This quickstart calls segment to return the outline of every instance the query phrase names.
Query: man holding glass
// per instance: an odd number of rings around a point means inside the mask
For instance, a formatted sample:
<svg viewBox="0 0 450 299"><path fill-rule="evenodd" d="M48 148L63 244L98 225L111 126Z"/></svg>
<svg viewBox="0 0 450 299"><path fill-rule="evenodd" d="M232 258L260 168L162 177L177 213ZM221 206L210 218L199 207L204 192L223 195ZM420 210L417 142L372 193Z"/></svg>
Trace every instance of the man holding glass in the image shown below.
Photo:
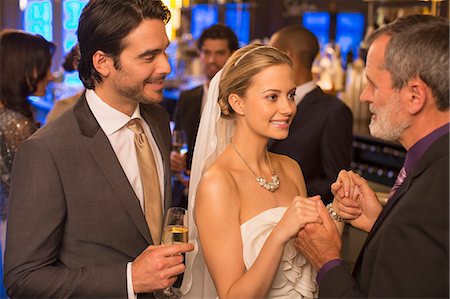
<svg viewBox="0 0 450 299"><path fill-rule="evenodd" d="M184 270L181 253L192 251L193 244L160 245L163 212L171 206L170 171L170 138L169 119L163 108L156 104L162 100L163 81L170 68L165 52L169 42L164 28L171 15L161 1L117 0L91 0L84 9L80 18L78 33L81 57L78 69L86 91L69 111L28 139L18 151L13 168L10 211L5 258L5 280L9 297L25 297L134 298L137 294L152 298L152 293L170 286Z"/></svg>
<svg viewBox="0 0 450 299"><path fill-rule="evenodd" d="M182 92L176 106L174 117L175 126L175 130L181 130L185 132L188 149L186 154L181 154L176 151L171 151L171 163L173 172L189 174L191 166L194 147L201 116L208 92L210 82L215 75L225 64L228 59L238 47L238 39L232 29L222 24L216 24L204 29L197 42L198 51L203 73L206 79L205 83L188 90ZM183 207L187 207L187 189L189 182L189 176L183 176L177 175L178 179L174 183L173 191L174 205Z"/></svg>

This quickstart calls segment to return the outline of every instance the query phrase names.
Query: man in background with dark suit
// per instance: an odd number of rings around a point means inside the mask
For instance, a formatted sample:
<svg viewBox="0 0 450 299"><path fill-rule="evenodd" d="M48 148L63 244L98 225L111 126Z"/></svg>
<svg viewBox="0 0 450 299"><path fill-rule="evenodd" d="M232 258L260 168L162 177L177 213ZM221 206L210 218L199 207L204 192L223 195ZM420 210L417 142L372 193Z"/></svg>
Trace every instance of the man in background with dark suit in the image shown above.
<svg viewBox="0 0 450 299"><path fill-rule="evenodd" d="M387 204L383 207L365 179L350 171L342 171L333 187L336 197L328 211L335 220L348 219L351 225L369 233L351 274L344 265L340 255L341 242L335 225L328 216L327 209L318 202L317 208L323 220L321 225L307 224L297 239L297 247L318 271L319 298L449 298L449 71L449 24L447 19L424 15L412 15L397 20L377 30L368 40L369 48L366 67L367 84L360 97L361 102L369 104L369 109L372 115L369 127L371 135L389 141L399 141L407 151L404 164L390 193Z"/></svg>
<svg viewBox="0 0 450 299"><path fill-rule="evenodd" d="M172 170L175 172L185 172L189 173L198 128L203 107L206 100L210 81L214 76L224 65L233 52L238 49L238 41L237 37L231 28L221 24L216 24L205 29L197 42L198 49L203 72L206 78L205 83L192 89L182 92L176 106L174 117L175 126L174 130L184 130L187 138L188 151L186 155L180 154L172 150L171 155ZM187 189L189 182L189 175L183 176L174 182L173 199L173 204L178 206L187 207Z"/></svg>
<svg viewBox="0 0 450 299"><path fill-rule="evenodd" d="M287 53L294 63L294 79L297 86L295 100L297 107L297 113L291 125L289 135L286 139L269 142L268 151L287 155L298 162L302 170L306 184L308 196L320 195L324 203L330 203L333 197L330 188L341 169L349 169L352 155L352 124L353 120L351 110L339 99L322 91L313 80L311 67L319 51L319 44L316 37L307 29L297 26L289 26L280 30L273 35L270 40L271 45Z"/></svg>
<svg viewBox="0 0 450 299"><path fill-rule="evenodd" d="M193 244L154 246L160 244L163 212L171 205L170 170L170 138L169 117L163 108L156 104L162 100L163 82L170 69L165 51L169 43L165 29L171 13L161 1L115 0L91 0L85 7L81 15L77 32L81 57L78 68L81 80L87 89L75 105L60 117L31 136L18 150L13 166L10 208L5 257L5 279L8 295L13 298L133 298L137 296L153 297L153 292L170 286L184 270L181 253L193 250ZM143 167L146 161L152 167Z"/></svg>

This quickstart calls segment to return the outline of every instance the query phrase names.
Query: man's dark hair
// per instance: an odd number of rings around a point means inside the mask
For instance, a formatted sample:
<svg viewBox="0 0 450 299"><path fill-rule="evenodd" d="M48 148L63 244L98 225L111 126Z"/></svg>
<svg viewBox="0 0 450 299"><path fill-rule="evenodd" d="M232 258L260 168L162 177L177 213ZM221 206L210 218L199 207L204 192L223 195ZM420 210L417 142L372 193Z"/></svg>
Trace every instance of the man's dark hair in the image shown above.
<svg viewBox="0 0 450 299"><path fill-rule="evenodd" d="M95 69L92 62L92 58L96 51L101 50L112 57L116 68L120 67L119 57L125 46L123 40L145 19L160 19L166 24L170 18L170 12L166 6L159 0L91 0L84 8L80 17L77 35L78 37L80 52L80 58L78 69L80 78L86 88L93 89L95 86L95 81L101 82L101 76Z"/></svg>
<svg viewBox="0 0 450 299"><path fill-rule="evenodd" d="M281 29L276 33L279 37L277 47L283 51L290 51L294 55L298 57L300 64L307 69L311 69L314 61L319 52L320 48L319 42L316 37L312 32L305 28L297 25L291 25Z"/></svg>
<svg viewBox="0 0 450 299"><path fill-rule="evenodd" d="M235 52L239 48L238 39L236 35L233 30L229 27L222 24L215 24L205 29L202 33L200 37L197 42L197 47L200 52L206 39L224 39L228 41L228 47L231 53Z"/></svg>

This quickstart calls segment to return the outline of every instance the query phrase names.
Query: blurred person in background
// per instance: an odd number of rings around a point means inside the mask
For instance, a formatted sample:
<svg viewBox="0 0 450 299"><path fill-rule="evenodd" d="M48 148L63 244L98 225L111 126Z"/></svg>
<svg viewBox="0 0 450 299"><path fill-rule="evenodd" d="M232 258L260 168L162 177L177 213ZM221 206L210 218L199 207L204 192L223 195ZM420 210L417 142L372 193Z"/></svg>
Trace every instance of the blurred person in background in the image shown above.
<svg viewBox="0 0 450 299"><path fill-rule="evenodd" d="M287 155L298 162L302 169L309 196L320 195L322 200L327 205L333 198L330 187L341 169L349 169L352 155L352 143L353 135L352 131L353 119L351 110L338 98L321 90L313 80L312 65L319 52L319 43L314 34L305 28L297 26L288 26L275 33L270 40L270 44L288 54L294 63L294 79L297 86L295 100L297 107L297 112L291 125L289 134L286 139L269 142L268 150L273 152Z"/></svg>
<svg viewBox="0 0 450 299"><path fill-rule="evenodd" d="M53 107L47 115L46 120L46 124L54 120L67 110L74 105L84 91L84 89L74 95L64 99L59 100L55 102ZM77 66L79 58L79 46L77 43L67 54L62 65L64 71L69 72L73 72L77 70Z"/></svg>
<svg viewBox="0 0 450 299"><path fill-rule="evenodd" d="M0 196L2 256L4 251L9 191L10 193L12 163L19 145L37 130L38 125L33 116L32 107L28 100L28 96L45 96L48 83L54 79L50 70L52 58L55 50L55 44L46 40L42 36L30 34L22 31L6 29L0 32Z"/></svg>
<svg viewBox="0 0 450 299"><path fill-rule="evenodd" d="M238 41L237 37L231 28L222 24L215 24L205 29L197 42L198 49L203 72L206 78L206 82L204 84L182 92L176 106L174 117L175 126L174 130L184 130L186 136L188 149L187 154L181 154L175 151L171 151L171 156L172 170L179 174L184 173L188 175L177 175L173 188L173 197L174 205L178 206L187 207L187 189L189 182L189 173L191 166L193 152L198 129L201 116L208 92L209 85L211 80L214 76L224 65L233 52L238 49Z"/></svg>

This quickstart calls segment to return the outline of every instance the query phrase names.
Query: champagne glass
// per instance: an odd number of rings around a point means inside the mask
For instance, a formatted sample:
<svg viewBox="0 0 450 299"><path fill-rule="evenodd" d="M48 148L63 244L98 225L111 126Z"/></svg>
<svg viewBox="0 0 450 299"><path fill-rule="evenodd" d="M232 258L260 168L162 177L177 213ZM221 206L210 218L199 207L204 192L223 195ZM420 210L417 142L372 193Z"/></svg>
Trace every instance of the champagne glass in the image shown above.
<svg viewBox="0 0 450 299"><path fill-rule="evenodd" d="M184 130L174 130L172 133L172 144L173 150L183 155L187 153L188 149L187 144L186 134Z"/></svg>
<svg viewBox="0 0 450 299"><path fill-rule="evenodd" d="M186 209L179 207L173 207L168 209L165 217L162 235L161 244L164 245L168 245L186 243L188 242L188 213ZM154 292L155 297L159 299L177 299L182 297L181 291L171 286L159 291Z"/></svg>
<svg viewBox="0 0 450 299"><path fill-rule="evenodd" d="M188 150L186 134L184 130L173 130L172 135L172 149L180 154L180 155L185 156ZM189 180L189 176L183 171L179 172L174 172L173 175L175 180L183 183ZM187 196L188 189L186 186L183 189L183 194Z"/></svg>

